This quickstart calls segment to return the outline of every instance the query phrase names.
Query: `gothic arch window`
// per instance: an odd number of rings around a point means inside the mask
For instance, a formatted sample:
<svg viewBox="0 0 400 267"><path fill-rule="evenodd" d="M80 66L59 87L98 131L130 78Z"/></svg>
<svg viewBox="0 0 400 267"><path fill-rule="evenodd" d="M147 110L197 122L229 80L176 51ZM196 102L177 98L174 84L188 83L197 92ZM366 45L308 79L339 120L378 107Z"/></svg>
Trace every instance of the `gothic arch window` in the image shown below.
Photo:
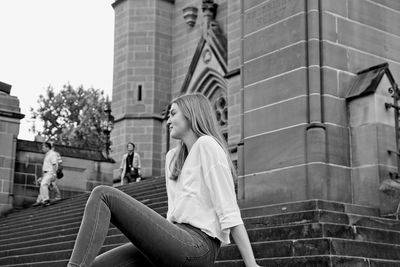
<svg viewBox="0 0 400 267"><path fill-rule="evenodd" d="M223 78L219 73L212 69L206 68L199 77L199 79L194 83L192 87L188 92L192 93L197 92L204 94L210 101L215 113L218 122L222 132L227 142L228 124L228 111L227 92L225 82Z"/></svg>

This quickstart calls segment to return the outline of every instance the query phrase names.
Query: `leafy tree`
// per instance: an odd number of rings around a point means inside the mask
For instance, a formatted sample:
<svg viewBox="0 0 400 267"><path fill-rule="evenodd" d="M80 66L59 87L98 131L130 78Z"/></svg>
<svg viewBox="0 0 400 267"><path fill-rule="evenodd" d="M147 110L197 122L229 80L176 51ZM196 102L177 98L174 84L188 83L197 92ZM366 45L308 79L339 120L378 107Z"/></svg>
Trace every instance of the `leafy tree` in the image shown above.
<svg viewBox="0 0 400 267"><path fill-rule="evenodd" d="M56 144L60 144L83 148L97 149L100 150L104 148L106 139L101 127L101 123L105 120L106 116L104 111L104 107L107 101L104 96L104 91L91 88L86 90L81 86L75 89L69 84L63 86L63 89L57 93L52 86L48 86L44 95L40 95L38 101L39 107L35 110L31 107L31 117L36 120L43 122L43 130L38 130L34 122L30 130L33 132L42 136Z"/></svg>

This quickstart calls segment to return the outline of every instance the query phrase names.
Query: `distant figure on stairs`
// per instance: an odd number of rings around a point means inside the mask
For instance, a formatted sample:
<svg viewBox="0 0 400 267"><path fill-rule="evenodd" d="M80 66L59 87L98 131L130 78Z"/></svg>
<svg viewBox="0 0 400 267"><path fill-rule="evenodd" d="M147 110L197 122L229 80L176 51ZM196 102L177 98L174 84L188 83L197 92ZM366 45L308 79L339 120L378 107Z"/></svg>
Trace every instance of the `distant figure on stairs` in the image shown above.
<svg viewBox="0 0 400 267"><path fill-rule="evenodd" d="M56 173L58 165L58 158L56 152L52 149L52 145L46 141L42 145L42 150L45 154L42 169L42 176L37 180L40 181L40 187L39 194L36 201L32 206L40 206L38 205L46 206L50 206L49 192L49 188L54 181L55 183L56 177ZM59 194L59 189L58 192Z"/></svg>
<svg viewBox="0 0 400 267"><path fill-rule="evenodd" d="M117 188L101 185L94 188L87 202L79 232L67 267L88 266L100 267L119 266L141 267L145 266L170 267L184 266L189 267L212 267L219 251L221 243L230 243L231 234L242 256L246 267L258 267L238 206L234 188L235 171L224 139L219 130L214 111L208 99L203 94L187 94L173 100L167 122L171 137L180 141L178 146L167 153L165 169L168 200L167 219ZM131 242L108 251L96 257L100 250L107 235L110 222L118 228Z"/></svg>
<svg viewBox="0 0 400 267"><path fill-rule="evenodd" d="M121 184L122 185L133 182L134 181L139 182L141 179L141 163L140 156L139 154L135 152L135 144L131 142L130 141L127 145L127 147L128 153L124 154L122 158L120 170Z"/></svg>

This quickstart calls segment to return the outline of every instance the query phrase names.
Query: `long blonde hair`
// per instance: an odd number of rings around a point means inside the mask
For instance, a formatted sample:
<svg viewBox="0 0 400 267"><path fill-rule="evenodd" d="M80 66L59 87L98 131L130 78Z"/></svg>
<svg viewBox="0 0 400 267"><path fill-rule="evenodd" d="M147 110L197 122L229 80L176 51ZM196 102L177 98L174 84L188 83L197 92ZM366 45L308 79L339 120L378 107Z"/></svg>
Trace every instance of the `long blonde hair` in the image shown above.
<svg viewBox="0 0 400 267"><path fill-rule="evenodd" d="M205 135L212 136L217 141L224 151L227 157L233 178L236 179L236 173L229 153L227 149L227 145L219 129L214 111L208 99L203 94L197 93L189 94L183 95L170 102L174 103L178 106L183 115L187 120L191 128L197 137ZM186 145L181 140L180 142L171 164L174 163L172 170L170 179L175 180L179 177L188 153Z"/></svg>

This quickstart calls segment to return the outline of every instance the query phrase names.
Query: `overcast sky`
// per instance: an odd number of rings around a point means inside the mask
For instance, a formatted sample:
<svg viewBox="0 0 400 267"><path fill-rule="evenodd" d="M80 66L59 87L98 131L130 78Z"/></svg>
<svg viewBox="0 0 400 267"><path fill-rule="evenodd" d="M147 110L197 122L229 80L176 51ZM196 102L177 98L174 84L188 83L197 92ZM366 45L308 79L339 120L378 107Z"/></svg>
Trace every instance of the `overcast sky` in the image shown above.
<svg viewBox="0 0 400 267"><path fill-rule="evenodd" d="M104 90L111 99L112 91L112 85L114 30L114 11L111 6L112 0L0 0L0 81L12 85L11 95L19 97L21 112L26 116L21 122L19 139L33 140L34 134L27 132L31 125L30 118L30 107L36 108L39 95L43 93L49 84L60 90L63 85L69 82L74 88L82 84L86 88L92 87Z"/></svg>

